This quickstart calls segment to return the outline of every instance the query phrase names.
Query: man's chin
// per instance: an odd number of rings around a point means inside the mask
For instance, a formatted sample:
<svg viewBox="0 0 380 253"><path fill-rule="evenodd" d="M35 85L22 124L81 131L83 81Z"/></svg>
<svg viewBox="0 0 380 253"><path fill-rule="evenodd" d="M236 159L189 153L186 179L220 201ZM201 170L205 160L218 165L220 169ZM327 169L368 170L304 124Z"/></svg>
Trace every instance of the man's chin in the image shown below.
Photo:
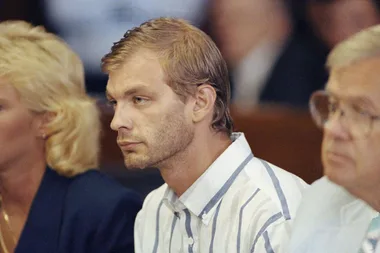
<svg viewBox="0 0 380 253"><path fill-rule="evenodd" d="M125 167L130 170L143 170L149 167L147 165L134 163L124 162Z"/></svg>
<svg viewBox="0 0 380 253"><path fill-rule="evenodd" d="M324 175L331 181L335 183L339 182L341 179L341 172L339 167L337 168L336 168L332 166L325 166L324 169Z"/></svg>
<svg viewBox="0 0 380 253"><path fill-rule="evenodd" d="M351 171L346 169L333 167L325 168L324 172L324 175L332 182L345 188L349 188L351 184L355 183L353 181L353 179L351 174Z"/></svg>
<svg viewBox="0 0 380 253"><path fill-rule="evenodd" d="M141 170L147 168L149 165L147 161L148 160L147 158L136 153L131 153L133 152L127 154L123 154L124 158L124 164L127 169L132 170Z"/></svg>

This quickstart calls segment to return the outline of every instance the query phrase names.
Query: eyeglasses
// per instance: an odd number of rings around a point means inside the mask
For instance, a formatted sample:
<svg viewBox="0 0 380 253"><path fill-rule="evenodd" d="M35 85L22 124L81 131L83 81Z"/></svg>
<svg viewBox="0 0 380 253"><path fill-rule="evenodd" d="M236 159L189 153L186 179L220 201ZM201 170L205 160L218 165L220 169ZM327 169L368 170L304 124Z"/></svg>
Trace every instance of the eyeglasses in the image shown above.
<svg viewBox="0 0 380 253"><path fill-rule="evenodd" d="M338 99L326 91L317 91L312 94L309 104L311 115L317 126L323 129L327 123L337 116L342 124L344 119L344 126L351 132L353 136L360 137L366 137L370 132L372 128L373 122L380 119L380 116L376 116L372 115L363 109L359 106L351 103L346 103L342 100Z"/></svg>

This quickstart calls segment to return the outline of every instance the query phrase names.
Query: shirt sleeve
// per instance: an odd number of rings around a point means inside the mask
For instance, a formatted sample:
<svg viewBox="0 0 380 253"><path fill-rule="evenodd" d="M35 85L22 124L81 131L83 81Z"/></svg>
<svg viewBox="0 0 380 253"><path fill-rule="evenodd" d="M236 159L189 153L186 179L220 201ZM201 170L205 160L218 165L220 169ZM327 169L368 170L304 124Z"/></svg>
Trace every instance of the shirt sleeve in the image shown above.
<svg viewBox="0 0 380 253"><path fill-rule="evenodd" d="M259 234L256 234L257 240L252 242L252 245L249 252L260 253L286 253L290 236L290 230L291 220L284 220L278 223L272 224L262 231L259 231Z"/></svg>

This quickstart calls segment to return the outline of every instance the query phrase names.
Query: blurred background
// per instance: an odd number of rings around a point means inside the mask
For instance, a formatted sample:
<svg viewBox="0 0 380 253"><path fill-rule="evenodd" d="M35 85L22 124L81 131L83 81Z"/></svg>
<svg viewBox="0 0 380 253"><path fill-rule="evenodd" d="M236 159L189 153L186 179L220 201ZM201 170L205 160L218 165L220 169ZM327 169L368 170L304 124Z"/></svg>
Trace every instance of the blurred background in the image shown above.
<svg viewBox="0 0 380 253"><path fill-rule="evenodd" d="M218 45L229 66L232 92L232 103L231 108L237 130L245 133L255 155L298 175L310 183L321 176L320 149L322 134L313 124L308 112L308 101L312 92L323 88L328 77L325 67L326 56L332 47L347 37L363 29L380 22L380 0L159 0L0 0L0 20L19 19L25 20L37 25L42 25L65 40L81 57L85 65L87 91L98 99L103 119L102 160L101 169L129 187L136 189L144 196L150 191L163 183L158 170L132 171L124 168L122 156L116 144L116 134L108 128L112 117L112 110L105 105L104 94L107 78L100 70L100 58L109 51L112 43L118 41L126 31L149 19L164 16L184 18L210 35Z"/></svg>

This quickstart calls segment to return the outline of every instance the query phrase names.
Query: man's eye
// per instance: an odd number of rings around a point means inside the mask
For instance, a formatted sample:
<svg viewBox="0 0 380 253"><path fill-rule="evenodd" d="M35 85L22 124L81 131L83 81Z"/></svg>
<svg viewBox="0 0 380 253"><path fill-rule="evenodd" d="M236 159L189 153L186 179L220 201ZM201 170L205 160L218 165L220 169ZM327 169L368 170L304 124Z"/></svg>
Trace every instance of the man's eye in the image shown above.
<svg viewBox="0 0 380 253"><path fill-rule="evenodd" d="M142 97L136 96L134 97L133 98L133 103L136 104L140 105L144 104L148 102L148 99Z"/></svg>
<svg viewBox="0 0 380 253"><path fill-rule="evenodd" d="M352 106L352 107L355 113L357 113L361 115L362 116L366 116L370 114L368 111L359 106L355 105Z"/></svg>
<svg viewBox="0 0 380 253"><path fill-rule="evenodd" d="M117 103L115 100L108 100L107 104L112 107L115 107Z"/></svg>

